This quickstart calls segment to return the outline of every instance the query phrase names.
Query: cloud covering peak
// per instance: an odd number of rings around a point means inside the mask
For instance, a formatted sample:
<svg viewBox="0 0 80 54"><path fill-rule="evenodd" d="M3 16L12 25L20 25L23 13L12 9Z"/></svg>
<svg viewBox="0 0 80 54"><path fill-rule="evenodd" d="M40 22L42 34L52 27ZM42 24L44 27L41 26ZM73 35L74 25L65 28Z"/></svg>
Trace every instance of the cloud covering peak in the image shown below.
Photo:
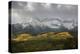
<svg viewBox="0 0 80 54"><path fill-rule="evenodd" d="M26 22L24 23L30 22L28 23L33 22L35 21L34 20L35 20L39 21L39 19L41 23L42 22L49 24L51 19L52 20L55 21L50 23L55 23L57 22L53 19L57 18L55 19L60 18L60 20L64 23L62 24L68 28L71 28L74 20L74 24L78 25L77 24L78 18L78 6L76 5L60 4L56 4L46 3L41 3L29 2L25 2L13 1L11 7L12 5L11 11L12 15L11 13L11 20L12 22L10 23L14 24L18 23L22 23ZM33 20L31 19L35 19ZM68 22L69 21L71 22Z"/></svg>

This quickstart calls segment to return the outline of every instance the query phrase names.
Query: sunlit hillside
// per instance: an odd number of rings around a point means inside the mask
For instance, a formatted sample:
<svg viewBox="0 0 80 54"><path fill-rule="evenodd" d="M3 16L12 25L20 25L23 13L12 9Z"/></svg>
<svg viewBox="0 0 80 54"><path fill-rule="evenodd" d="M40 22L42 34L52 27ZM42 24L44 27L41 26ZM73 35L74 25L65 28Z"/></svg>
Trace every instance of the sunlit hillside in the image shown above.
<svg viewBox="0 0 80 54"><path fill-rule="evenodd" d="M69 32L45 32L47 33L42 33L37 35L33 35L28 33L23 33L17 34L15 38L12 38L11 43L11 48L12 46L11 51L14 52L18 52L25 51L23 52L32 51L38 51L51 50L65 49L69 49L70 47L70 49L77 48L77 42L75 38L74 39L74 35L73 37Z"/></svg>
<svg viewBox="0 0 80 54"><path fill-rule="evenodd" d="M33 40L46 39L50 39L48 38L53 39L62 39L73 38L72 35L69 34L69 32L62 32L58 33L54 32L46 32L48 33L44 33L37 35L33 36L33 35L25 33L19 34L18 34L16 38L12 39L14 41L22 41Z"/></svg>

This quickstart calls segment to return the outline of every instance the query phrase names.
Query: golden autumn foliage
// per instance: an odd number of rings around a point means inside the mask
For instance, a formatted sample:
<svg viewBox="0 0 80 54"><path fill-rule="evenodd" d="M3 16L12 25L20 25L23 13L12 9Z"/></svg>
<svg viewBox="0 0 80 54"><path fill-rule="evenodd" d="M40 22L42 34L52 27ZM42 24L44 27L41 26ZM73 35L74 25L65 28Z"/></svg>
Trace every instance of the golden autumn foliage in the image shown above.
<svg viewBox="0 0 80 54"><path fill-rule="evenodd" d="M57 33L53 32L46 32L48 33L44 33L34 36L33 36L30 34L25 33L17 35L18 36L14 39L11 40L17 41L21 41L34 40L38 40L47 39L51 39L49 38L54 39L63 39L72 38L72 36L68 33L70 32L61 32Z"/></svg>
<svg viewBox="0 0 80 54"><path fill-rule="evenodd" d="M42 33L37 35L33 35L28 33L25 33L17 34L15 38L11 38L12 42L11 40L11 48L12 52L21 52L22 51L27 52L31 51L29 52L34 51L39 51L50 50L63 49L71 49L75 48L73 49L77 48L77 39L73 38L75 37L73 36L68 32L45 32L47 33Z"/></svg>
<svg viewBox="0 0 80 54"><path fill-rule="evenodd" d="M62 39L73 38L71 34L68 33L70 32L61 32L59 33L58 33L52 37L55 39Z"/></svg>
<svg viewBox="0 0 80 54"><path fill-rule="evenodd" d="M26 41L31 38L32 38L30 34L27 34L26 33L22 34L16 35L18 36L14 39L12 40L19 41Z"/></svg>

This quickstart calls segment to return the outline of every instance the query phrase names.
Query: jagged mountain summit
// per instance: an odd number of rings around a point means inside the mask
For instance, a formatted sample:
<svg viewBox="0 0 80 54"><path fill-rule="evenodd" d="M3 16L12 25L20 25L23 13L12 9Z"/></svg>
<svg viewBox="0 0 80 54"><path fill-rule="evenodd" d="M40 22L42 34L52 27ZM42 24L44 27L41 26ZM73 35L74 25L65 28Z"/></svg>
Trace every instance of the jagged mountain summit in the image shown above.
<svg viewBox="0 0 80 54"><path fill-rule="evenodd" d="M12 24L13 26L12 25L12 30L14 30L14 34L16 32L20 33L21 32L28 32L34 34L40 33L43 32L56 32L67 31L68 29L67 27L66 29L67 25L65 28L64 23L60 18L59 18L45 19L44 21L40 21L40 19L35 19L31 18L27 20L25 20L21 23ZM71 24L71 26L73 26L71 29L75 28L74 27L72 22L70 22ZM68 21L68 23L69 23L69 22Z"/></svg>

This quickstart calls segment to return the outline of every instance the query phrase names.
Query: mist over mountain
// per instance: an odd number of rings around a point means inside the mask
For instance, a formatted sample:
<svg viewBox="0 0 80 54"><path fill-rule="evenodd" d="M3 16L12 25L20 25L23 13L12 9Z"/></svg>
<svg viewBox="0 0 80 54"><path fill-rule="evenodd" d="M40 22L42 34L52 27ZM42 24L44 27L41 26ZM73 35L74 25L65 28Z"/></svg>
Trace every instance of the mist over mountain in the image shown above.
<svg viewBox="0 0 80 54"><path fill-rule="evenodd" d="M12 1L11 4L11 9L10 7L11 13L11 18L10 16L11 20L8 20L12 22L10 23L11 27L12 33L16 33L27 32L35 34L43 32L50 32L48 31L58 32L71 30L78 26L77 23L78 25L78 6L76 5L62 4L56 4L46 3L42 3L28 2L18 2Z"/></svg>
<svg viewBox="0 0 80 54"><path fill-rule="evenodd" d="M25 33L38 34L44 32L61 32L68 31L73 29L78 25L74 25L74 21L69 21L71 22L67 21L63 21L59 18L51 19L46 20L42 22L38 19L31 19L33 18L30 19L26 22L25 20L23 23L19 23L13 24L11 26L12 33ZM68 23L71 24L67 26L69 26L69 28L63 24Z"/></svg>
<svg viewBox="0 0 80 54"><path fill-rule="evenodd" d="M18 1L10 1L9 4L9 43L10 41L9 46L10 44L9 48L9 52L13 53L24 52L42 51L57 50L73 49L78 49L78 5L68 4L62 4L46 3L34 2Z"/></svg>

